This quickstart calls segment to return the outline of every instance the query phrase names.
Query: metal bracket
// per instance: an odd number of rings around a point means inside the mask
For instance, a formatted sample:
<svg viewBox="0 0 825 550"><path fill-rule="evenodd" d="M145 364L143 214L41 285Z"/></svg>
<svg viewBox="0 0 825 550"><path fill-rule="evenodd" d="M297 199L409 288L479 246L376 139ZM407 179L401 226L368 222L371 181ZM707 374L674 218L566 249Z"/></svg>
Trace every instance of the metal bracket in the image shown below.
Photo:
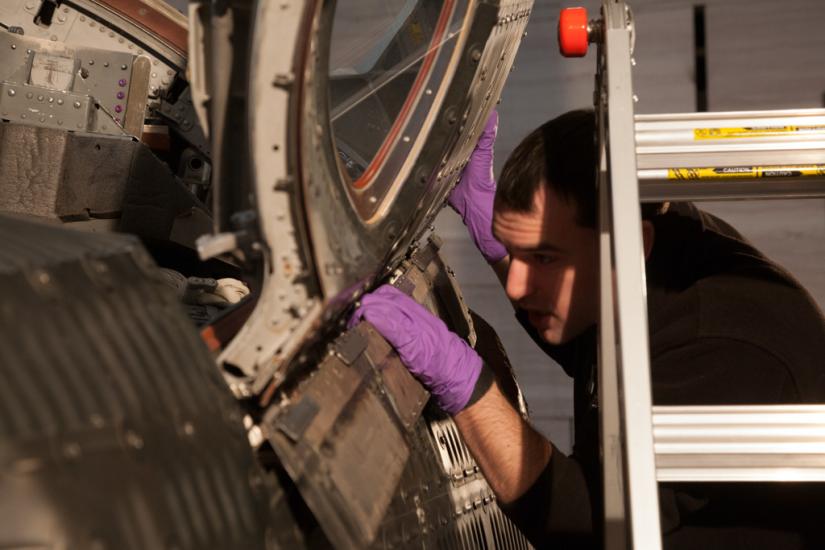
<svg viewBox="0 0 825 550"><path fill-rule="evenodd" d="M345 333L336 340L333 347L333 351L338 358L348 366L352 366L354 362L358 359L367 348L368 344L367 340L358 330L352 330Z"/></svg>

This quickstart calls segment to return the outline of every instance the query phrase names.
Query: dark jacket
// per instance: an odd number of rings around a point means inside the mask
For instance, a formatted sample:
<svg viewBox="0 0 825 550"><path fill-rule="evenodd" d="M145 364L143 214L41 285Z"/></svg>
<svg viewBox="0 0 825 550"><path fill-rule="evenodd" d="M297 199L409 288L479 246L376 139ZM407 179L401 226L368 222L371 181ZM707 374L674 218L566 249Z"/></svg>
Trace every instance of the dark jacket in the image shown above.
<svg viewBox="0 0 825 550"><path fill-rule="evenodd" d="M768 260L727 223L688 204L680 204L654 219L655 242L646 266L653 403L661 405L825 403L825 319L807 292L784 270ZM660 506L664 546L668 549L766 549L825 548L825 529L818 525L825 506L825 484L711 483L705 484L660 484ZM599 548L602 529L601 468L599 461L599 424L595 327L563 346L551 346L541 341L522 313L518 317L541 347L574 379L575 436L573 454L566 456L555 448L550 463L531 489L515 503L503 507L537 547Z"/></svg>

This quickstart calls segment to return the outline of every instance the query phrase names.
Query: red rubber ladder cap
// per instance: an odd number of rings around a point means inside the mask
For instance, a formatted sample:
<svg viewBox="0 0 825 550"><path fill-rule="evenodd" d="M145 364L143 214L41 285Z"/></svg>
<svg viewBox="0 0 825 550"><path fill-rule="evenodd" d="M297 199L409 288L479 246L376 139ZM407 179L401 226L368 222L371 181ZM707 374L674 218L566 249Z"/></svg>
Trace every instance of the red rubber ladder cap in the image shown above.
<svg viewBox="0 0 825 550"><path fill-rule="evenodd" d="M562 55L566 57L582 57L586 55L589 43L587 25L588 27L588 17L587 10L583 7L561 9L558 28L558 36L559 48Z"/></svg>

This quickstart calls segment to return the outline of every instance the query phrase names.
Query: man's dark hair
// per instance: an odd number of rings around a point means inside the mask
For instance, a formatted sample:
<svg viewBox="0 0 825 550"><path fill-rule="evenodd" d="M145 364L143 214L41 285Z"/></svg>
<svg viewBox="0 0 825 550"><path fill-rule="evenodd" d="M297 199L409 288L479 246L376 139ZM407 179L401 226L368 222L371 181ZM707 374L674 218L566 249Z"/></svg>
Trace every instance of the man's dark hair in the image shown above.
<svg viewBox="0 0 825 550"><path fill-rule="evenodd" d="M525 137L506 161L499 179L495 200L495 209L524 213L532 212L534 208L534 197L543 181L564 200L576 205L577 221L582 226L595 228L597 220L597 204L596 183L597 167L596 118L593 109L582 109L567 112L545 123ZM659 211L662 205L643 205L643 217L647 219Z"/></svg>

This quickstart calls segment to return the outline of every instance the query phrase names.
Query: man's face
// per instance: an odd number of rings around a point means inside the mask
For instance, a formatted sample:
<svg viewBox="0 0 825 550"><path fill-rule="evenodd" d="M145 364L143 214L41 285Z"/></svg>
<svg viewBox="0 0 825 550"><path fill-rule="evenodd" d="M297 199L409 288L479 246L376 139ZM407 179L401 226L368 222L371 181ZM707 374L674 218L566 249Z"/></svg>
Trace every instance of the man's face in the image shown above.
<svg viewBox="0 0 825 550"><path fill-rule="evenodd" d="M596 230L580 226L577 222L575 205L564 200L553 190L542 184L535 196L533 211L528 213L495 210L493 218L493 231L497 239L505 245L511 257L506 286L507 295L519 307L527 311L531 323L548 343L555 344L565 343L583 332L598 320L598 251Z"/></svg>

